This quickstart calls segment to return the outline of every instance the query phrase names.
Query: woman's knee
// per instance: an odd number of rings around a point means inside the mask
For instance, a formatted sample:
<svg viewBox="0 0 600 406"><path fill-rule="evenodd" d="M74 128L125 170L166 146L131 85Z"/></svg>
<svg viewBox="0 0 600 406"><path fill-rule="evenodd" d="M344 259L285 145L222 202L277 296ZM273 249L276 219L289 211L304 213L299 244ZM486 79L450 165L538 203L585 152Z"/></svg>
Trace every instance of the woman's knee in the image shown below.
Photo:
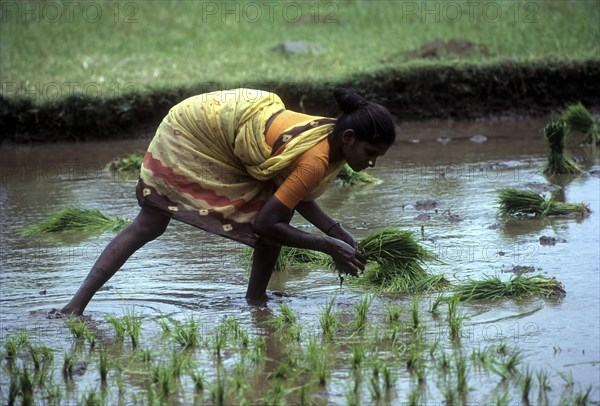
<svg viewBox="0 0 600 406"><path fill-rule="evenodd" d="M161 236L165 231L169 222L170 218L156 210L151 210L143 208L142 210L134 220L132 224L136 233L146 240L149 241L153 240Z"/></svg>

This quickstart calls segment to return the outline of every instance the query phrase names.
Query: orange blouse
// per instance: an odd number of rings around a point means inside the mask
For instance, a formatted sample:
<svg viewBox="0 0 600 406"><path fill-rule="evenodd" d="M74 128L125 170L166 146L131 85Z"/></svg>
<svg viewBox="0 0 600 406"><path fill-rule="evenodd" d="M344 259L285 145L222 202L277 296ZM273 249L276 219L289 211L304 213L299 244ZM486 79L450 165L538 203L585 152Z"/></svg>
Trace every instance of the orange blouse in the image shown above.
<svg viewBox="0 0 600 406"><path fill-rule="evenodd" d="M329 155L330 149L328 140L324 139L294 160L290 167L291 172L283 183L276 190L275 195L283 204L292 209L310 193L321 182L325 175L329 166ZM286 128L315 119L316 117L287 110L284 110L275 117L267 130L266 137L266 142L271 148Z"/></svg>

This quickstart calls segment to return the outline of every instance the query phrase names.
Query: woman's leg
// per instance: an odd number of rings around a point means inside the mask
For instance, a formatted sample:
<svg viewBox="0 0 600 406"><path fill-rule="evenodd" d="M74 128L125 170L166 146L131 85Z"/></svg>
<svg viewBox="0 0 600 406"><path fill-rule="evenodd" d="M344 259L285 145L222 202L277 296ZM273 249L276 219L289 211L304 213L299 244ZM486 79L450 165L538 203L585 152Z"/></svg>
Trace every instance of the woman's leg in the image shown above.
<svg viewBox="0 0 600 406"><path fill-rule="evenodd" d="M159 211L151 208L143 208L131 224L121 231L105 248L71 301L60 311L65 314L81 315L87 305L94 295L121 267L131 255L144 245L163 234L169 222L170 218Z"/></svg>
<svg viewBox="0 0 600 406"><path fill-rule="evenodd" d="M264 302L266 299L266 290L281 250L281 246L272 242L266 241L259 238L254 248L252 268L246 295L246 299L253 302ZM291 211L289 218L284 220L289 224L295 211Z"/></svg>
<svg viewBox="0 0 600 406"><path fill-rule="evenodd" d="M266 298L266 290L277 261L281 249L281 245L276 245L263 242L259 239L254 248L252 268L246 295L246 299L253 301L264 301Z"/></svg>

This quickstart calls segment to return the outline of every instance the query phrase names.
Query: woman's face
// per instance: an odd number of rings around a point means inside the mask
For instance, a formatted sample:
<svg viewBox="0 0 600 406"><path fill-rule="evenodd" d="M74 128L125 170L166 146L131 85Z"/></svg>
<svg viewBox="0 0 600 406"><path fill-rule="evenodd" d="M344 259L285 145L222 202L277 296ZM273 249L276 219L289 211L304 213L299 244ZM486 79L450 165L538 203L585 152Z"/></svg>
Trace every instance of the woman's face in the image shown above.
<svg viewBox="0 0 600 406"><path fill-rule="evenodd" d="M346 130L342 136L344 158L352 170L359 172L369 167L374 167L378 157L383 155L387 152L389 145L381 143L372 144L366 141L358 140L355 136L353 130Z"/></svg>

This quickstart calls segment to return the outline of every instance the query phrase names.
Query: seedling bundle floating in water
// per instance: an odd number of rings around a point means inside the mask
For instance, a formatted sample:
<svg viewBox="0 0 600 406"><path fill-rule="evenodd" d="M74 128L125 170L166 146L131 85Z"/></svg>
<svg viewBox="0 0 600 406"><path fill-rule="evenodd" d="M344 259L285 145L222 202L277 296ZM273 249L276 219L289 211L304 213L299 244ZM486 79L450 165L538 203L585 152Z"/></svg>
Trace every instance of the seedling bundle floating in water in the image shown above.
<svg viewBox="0 0 600 406"><path fill-rule="evenodd" d="M502 216L543 216L566 215L574 214L583 216L591 213L588 205L581 203L575 204L556 201L553 196L545 197L532 191L509 188L503 188L498 191L499 213Z"/></svg>
<svg viewBox="0 0 600 406"><path fill-rule="evenodd" d="M130 221L121 217L116 217L112 218L105 215L96 209L90 209L71 207L66 207L50 215L44 220L40 222L26 227L21 230L21 234L25 236L38 234L60 232L74 231L93 232L112 232L119 231L128 225Z"/></svg>
<svg viewBox="0 0 600 406"><path fill-rule="evenodd" d="M112 161L108 165L108 170L115 172L119 172L135 174L139 174L143 160L144 155L140 153L133 153L128 155L119 157Z"/></svg>
<svg viewBox="0 0 600 406"><path fill-rule="evenodd" d="M543 170L544 175L553 176L559 174L579 174L583 172L582 168L575 162L565 150L565 144L567 132L567 126L564 121L560 120L550 121L544 128L543 131L548 144L547 162Z"/></svg>
<svg viewBox="0 0 600 406"><path fill-rule="evenodd" d="M568 132L576 131L586 135L585 143L595 145L600 144L600 124L581 103L567 105L561 116L561 118L566 124Z"/></svg>
<svg viewBox="0 0 600 406"><path fill-rule="evenodd" d="M347 164L344 164L341 169L336 178L340 180L344 186L354 186L362 184L367 184L374 183L378 181L378 179L364 172L356 172L351 169Z"/></svg>
<svg viewBox="0 0 600 406"><path fill-rule="evenodd" d="M503 298L534 296L542 296L550 298L563 298L566 294L563 286L558 280L540 275L531 276L517 275L504 282L499 278L495 276L490 276L482 280L471 280L456 287L454 293L459 297L461 301L484 300L495 300Z"/></svg>

